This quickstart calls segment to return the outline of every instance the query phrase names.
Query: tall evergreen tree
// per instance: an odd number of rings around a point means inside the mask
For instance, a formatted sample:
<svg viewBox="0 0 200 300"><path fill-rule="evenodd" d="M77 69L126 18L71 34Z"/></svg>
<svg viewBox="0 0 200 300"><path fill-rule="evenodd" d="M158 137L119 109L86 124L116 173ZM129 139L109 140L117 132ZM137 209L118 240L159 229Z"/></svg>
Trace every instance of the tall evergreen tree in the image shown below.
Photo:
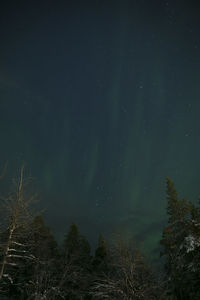
<svg viewBox="0 0 200 300"><path fill-rule="evenodd" d="M62 275L60 282L65 295L66 299L87 299L88 291L91 279L91 262L90 247L89 243L85 237L79 233L78 226L74 223L72 223L68 232L65 238L63 248L63 256L62 263L63 267L61 271Z"/></svg>
<svg viewBox="0 0 200 300"><path fill-rule="evenodd" d="M58 248L57 243L49 227L47 226L46 225L44 220L42 216L38 215L39 216L35 216L33 220L30 224L29 229L28 229L30 233L29 238L31 243L32 251L37 258L42 261L46 261L55 258L58 254Z"/></svg>
<svg viewBox="0 0 200 300"><path fill-rule="evenodd" d="M93 265L94 271L99 272L97 273L103 272L107 272L109 269L108 262L109 258L107 245L105 240L102 235L103 234L99 234L98 243L98 245L96 249L95 254L93 261Z"/></svg>
<svg viewBox="0 0 200 300"><path fill-rule="evenodd" d="M163 248L161 255L165 256L165 267L167 286L168 292L176 298L173 299L196 299L194 293L191 297L192 289L193 273L189 271L188 266L191 262L191 255L187 255L190 253L187 243L192 243L192 237L191 233L193 226L194 220L192 219L192 215L197 215L197 211L194 205L184 199L178 199L178 195L175 188L173 181L169 178L167 178L167 198L168 204L167 208L168 218L168 222L167 226L163 229L163 235L161 240L161 244Z"/></svg>
<svg viewBox="0 0 200 300"><path fill-rule="evenodd" d="M83 265L87 264L91 261L91 257L90 252L91 252L90 245L86 238L82 235L79 233L78 226L74 223L72 223L68 232L66 236L65 237L63 248L64 252L64 256L67 263L72 263L75 265L83 266Z"/></svg>
<svg viewBox="0 0 200 300"><path fill-rule="evenodd" d="M38 297L50 297L52 294L52 289L55 289L58 284L59 276L58 271L59 253L57 243L49 227L46 225L42 216L38 214L33 220L30 225L27 229L28 233L29 245L30 243L29 250L33 254L36 259L34 264L30 264L30 263L25 266L26 273L25 273L28 280L26 287L27 290L25 294L30 297L35 294Z"/></svg>

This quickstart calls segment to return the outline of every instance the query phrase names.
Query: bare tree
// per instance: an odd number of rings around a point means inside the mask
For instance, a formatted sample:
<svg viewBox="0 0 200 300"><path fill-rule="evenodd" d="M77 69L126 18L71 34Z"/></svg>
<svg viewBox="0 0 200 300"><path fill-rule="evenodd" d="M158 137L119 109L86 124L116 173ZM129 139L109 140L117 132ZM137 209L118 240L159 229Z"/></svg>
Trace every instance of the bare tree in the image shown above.
<svg viewBox="0 0 200 300"><path fill-rule="evenodd" d="M148 268L139 252L133 249L129 249L124 243L120 242L114 245L110 251L111 260L110 267L110 273L106 274L98 278L98 275L91 289L91 295L96 299L111 299L115 300L119 299L130 300L130 299L135 300L143 299L144 300L151 300L160 299L157 295L156 286L151 272L149 268Z"/></svg>
<svg viewBox="0 0 200 300"><path fill-rule="evenodd" d="M27 225L31 221L30 206L33 201L34 196L28 197L25 192L25 189L30 180L29 179L25 180L24 177L24 163L20 169L19 179L14 180L14 190L6 197L1 197L4 219L4 223L5 227L1 230L1 237L4 236L3 240L1 242L0 246L2 250L0 268L0 284L5 278L9 279L10 283L13 283L13 279L10 273L11 267L18 267L19 263L19 260L24 259L34 260L34 256L27 252L27 244L20 242L20 235L24 232Z"/></svg>

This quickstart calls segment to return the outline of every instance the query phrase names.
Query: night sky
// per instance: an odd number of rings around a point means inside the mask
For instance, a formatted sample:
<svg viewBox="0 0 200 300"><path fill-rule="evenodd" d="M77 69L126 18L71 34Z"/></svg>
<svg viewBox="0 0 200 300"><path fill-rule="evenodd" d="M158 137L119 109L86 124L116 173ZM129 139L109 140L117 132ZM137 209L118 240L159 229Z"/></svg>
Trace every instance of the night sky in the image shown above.
<svg viewBox="0 0 200 300"><path fill-rule="evenodd" d="M99 231L108 236L111 232L117 232L128 238L135 237L147 249L157 248L157 243L166 220L166 209L165 182L166 176L171 177L182 197L195 201L200 194L199 176L200 164L200 25L198 1L103 0L83 1L49 1L8 1L0 6L0 35L1 39L0 54L0 148L1 168L8 162L8 175L11 179L24 160L35 181L41 208L45 210L45 217L49 225L60 239L72 221L76 221L82 231L92 243L96 241Z"/></svg>

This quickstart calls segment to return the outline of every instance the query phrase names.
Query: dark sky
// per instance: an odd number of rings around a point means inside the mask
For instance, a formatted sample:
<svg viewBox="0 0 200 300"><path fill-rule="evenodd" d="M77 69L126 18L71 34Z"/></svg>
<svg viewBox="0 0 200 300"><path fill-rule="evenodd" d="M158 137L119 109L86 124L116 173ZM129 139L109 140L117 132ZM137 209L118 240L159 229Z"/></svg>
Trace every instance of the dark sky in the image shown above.
<svg viewBox="0 0 200 300"><path fill-rule="evenodd" d="M149 249L156 247L166 216L165 177L169 176L173 179L181 196L195 201L200 194L199 178L200 162L199 158L200 148L200 23L198 1L97 0L89 1L44 1L7 1L0 9L0 34L1 38L0 57L0 127L1 145L0 149L1 167L6 160L13 171L25 160L27 168L36 179L41 207L46 209L45 214L49 224L60 238L68 229L70 222L75 221L92 242L101 230L104 234L112 231L119 232L125 237L136 236ZM9 177L14 176L10 170Z"/></svg>

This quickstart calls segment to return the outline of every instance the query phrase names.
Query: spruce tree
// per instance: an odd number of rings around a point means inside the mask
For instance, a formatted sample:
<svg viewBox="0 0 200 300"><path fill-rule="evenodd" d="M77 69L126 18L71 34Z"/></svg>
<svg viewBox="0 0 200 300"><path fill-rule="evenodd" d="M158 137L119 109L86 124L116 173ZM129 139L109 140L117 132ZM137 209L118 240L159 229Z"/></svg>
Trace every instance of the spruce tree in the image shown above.
<svg viewBox="0 0 200 300"><path fill-rule="evenodd" d="M163 229L163 235L161 240L161 244L163 248L161 255L165 257L165 267L167 287L169 294L181 300L184 299L190 299L190 293L188 290L188 286L191 286L191 274L188 269L189 258L187 251L186 243L191 234L192 220L190 216L196 212L194 205L184 199L179 199L178 195L173 182L170 178L167 178L167 198L168 204L167 208L168 218L168 222L167 226Z"/></svg>
<svg viewBox="0 0 200 300"><path fill-rule="evenodd" d="M91 261L91 257L90 252L91 251L89 242L87 240L84 236L79 233L78 227L76 223L72 223L68 232L66 236L65 235L64 246L63 246L65 261L68 263L72 263L75 265L83 266Z"/></svg>
<svg viewBox="0 0 200 300"><path fill-rule="evenodd" d="M45 222L42 216L38 215L39 216L35 216L29 227L29 234L30 232L29 239L30 237L32 251L37 258L41 261L47 261L54 258L58 255L58 248L56 240L48 226L46 226Z"/></svg>
<svg viewBox="0 0 200 300"><path fill-rule="evenodd" d="M59 276L57 270L59 258L59 254L57 244L55 239L50 229L46 224L42 216L39 215L34 217L33 221L32 221L27 229L27 238L29 242L29 252L33 254L35 258L34 262L27 262L21 272L20 276L26 278L26 286L24 290L25 299L33 295L37 295L37 297L44 297L45 293L50 297L53 288L54 290L58 283L58 278Z"/></svg>
<svg viewBox="0 0 200 300"><path fill-rule="evenodd" d="M62 263L63 267L61 271L62 274L60 282L66 299L86 299L88 292L91 279L91 260L90 247L89 243L85 237L79 233L78 226L74 223L72 223L68 232L65 238L63 246L63 256Z"/></svg>
<svg viewBox="0 0 200 300"><path fill-rule="evenodd" d="M108 250L106 242L102 234L99 234L98 243L98 245L96 249L95 254L93 261L93 265L94 271L99 272L97 273L103 272L107 272L109 268L108 263Z"/></svg>

